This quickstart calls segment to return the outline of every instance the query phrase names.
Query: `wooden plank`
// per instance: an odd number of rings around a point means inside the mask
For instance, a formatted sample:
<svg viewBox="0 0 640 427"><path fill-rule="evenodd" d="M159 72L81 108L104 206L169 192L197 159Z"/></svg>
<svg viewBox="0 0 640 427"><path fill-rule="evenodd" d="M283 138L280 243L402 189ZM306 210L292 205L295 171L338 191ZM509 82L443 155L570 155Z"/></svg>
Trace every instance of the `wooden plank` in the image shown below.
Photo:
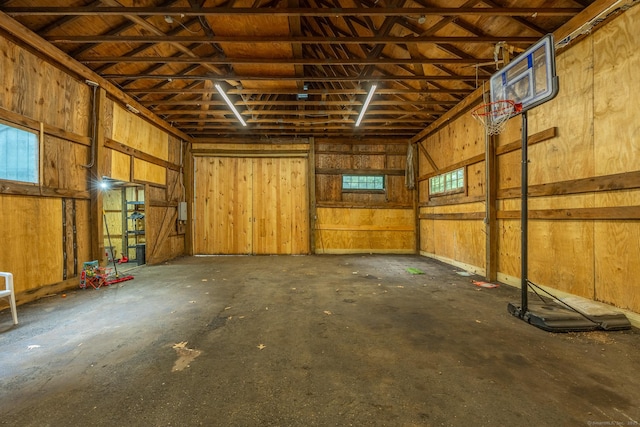
<svg viewBox="0 0 640 427"><path fill-rule="evenodd" d="M460 195L458 196L455 195L451 196L435 197L426 202L420 203L419 207L430 207L443 206L458 205L481 202L485 202L485 196L468 196Z"/></svg>
<svg viewBox="0 0 640 427"><path fill-rule="evenodd" d="M558 134L558 127L552 127L545 130L532 134L527 137L528 147L550 139L555 138ZM520 137L519 139L510 143L500 146L496 147L496 155L500 155L515 151L521 149L522 143Z"/></svg>
<svg viewBox="0 0 640 427"><path fill-rule="evenodd" d="M530 197L565 195L604 191L626 190L640 188L640 171L627 172L605 176L599 176L574 180L529 186L528 193ZM521 188L509 188L499 190L498 195L498 199L516 198L520 198Z"/></svg>
<svg viewBox="0 0 640 427"><path fill-rule="evenodd" d="M486 212L463 212L461 213L446 213L442 214L434 213L430 213L420 214L419 217L420 219L439 220L485 220Z"/></svg>
<svg viewBox="0 0 640 427"><path fill-rule="evenodd" d="M91 259L101 261L101 265L105 264L103 235L104 237L103 212L103 194L95 184L90 188L91 194ZM105 168L104 159L106 150L104 144L105 138L103 126L101 126L103 118L101 114L96 114L96 135L94 143L94 153L93 164L91 168L92 176L100 178L107 175L108 171ZM106 93L104 89L98 89L96 92L97 96L96 105L96 111L102 112L106 98Z"/></svg>
<svg viewBox="0 0 640 427"><path fill-rule="evenodd" d="M139 150L126 145L126 144L110 139L106 139L104 145L108 148L130 156L136 158L170 169L175 170L180 170L180 166L176 164L172 163Z"/></svg>
<svg viewBox="0 0 640 427"><path fill-rule="evenodd" d="M387 175L404 176L406 170L402 169L375 169L371 168L361 169L340 169L320 168L316 168L316 175L345 175L343 174L352 175Z"/></svg>
<svg viewBox="0 0 640 427"><path fill-rule="evenodd" d="M310 146L308 164L308 179L307 183L308 193L309 219L308 220L309 228L308 232L309 236L309 249L310 253L315 253L316 248L315 235L313 231L316 227L316 220L317 216L316 211L317 207L316 188L316 158L315 160L316 151L315 138L311 137L309 141Z"/></svg>
<svg viewBox="0 0 640 427"><path fill-rule="evenodd" d="M431 166L434 172L439 172L440 170L424 146L422 142L422 141L416 143L420 150L423 154Z"/></svg>
<svg viewBox="0 0 640 427"><path fill-rule="evenodd" d="M636 220L640 219L640 208L637 206L613 206L611 207L581 208L563 209L529 210L528 215L529 219L562 220ZM498 211L497 215L499 219L520 219L520 211L512 210L510 211Z"/></svg>
<svg viewBox="0 0 640 427"><path fill-rule="evenodd" d="M236 157L255 158L259 157L270 158L295 157L304 158L308 157L308 151L286 151L282 150L278 151L268 151L264 150L258 151L252 151L248 150L240 152L233 150L198 149L192 149L191 153L195 156L220 157Z"/></svg>

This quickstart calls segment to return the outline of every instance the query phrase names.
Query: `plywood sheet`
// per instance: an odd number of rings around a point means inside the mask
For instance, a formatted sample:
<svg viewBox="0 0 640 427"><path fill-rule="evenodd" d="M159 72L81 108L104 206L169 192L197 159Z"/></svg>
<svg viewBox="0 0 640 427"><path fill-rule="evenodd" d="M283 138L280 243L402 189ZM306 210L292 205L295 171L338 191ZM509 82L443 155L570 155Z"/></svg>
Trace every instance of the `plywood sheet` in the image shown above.
<svg viewBox="0 0 640 427"><path fill-rule="evenodd" d="M0 221L3 225L3 243L0 247L0 271L7 271L13 273L16 293L59 282L63 279L62 227L62 200L55 198L43 198L0 195Z"/></svg>
<svg viewBox="0 0 640 427"><path fill-rule="evenodd" d="M140 181L154 183L162 185L166 185L166 169L163 167L134 157L133 166L133 177L134 181Z"/></svg>
<svg viewBox="0 0 640 427"><path fill-rule="evenodd" d="M114 104L113 113L113 140L117 141L137 150L151 155L163 160L168 160L168 142L169 138L168 134L117 104Z"/></svg>
<svg viewBox="0 0 640 427"><path fill-rule="evenodd" d="M595 291L595 299L640 313L640 263L639 263L640 221L594 221L594 227ZM616 206L637 206L640 210L640 190L608 192L595 195L595 205L599 207Z"/></svg>
<svg viewBox="0 0 640 427"><path fill-rule="evenodd" d="M409 253L415 252L415 222L412 209L382 209L318 208L316 212L317 216L315 236L316 248L316 253L388 252Z"/></svg>
<svg viewBox="0 0 640 427"><path fill-rule="evenodd" d="M637 169L637 165L640 164L640 122L637 118L639 109L640 80L638 74L640 63L640 8L632 7L616 19L593 34L594 52L594 110L593 129L595 144L595 175L613 174Z"/></svg>
<svg viewBox="0 0 640 427"><path fill-rule="evenodd" d="M109 150L111 158L111 168L110 177L114 179L119 180L126 182L132 182L131 167L131 156L114 150Z"/></svg>

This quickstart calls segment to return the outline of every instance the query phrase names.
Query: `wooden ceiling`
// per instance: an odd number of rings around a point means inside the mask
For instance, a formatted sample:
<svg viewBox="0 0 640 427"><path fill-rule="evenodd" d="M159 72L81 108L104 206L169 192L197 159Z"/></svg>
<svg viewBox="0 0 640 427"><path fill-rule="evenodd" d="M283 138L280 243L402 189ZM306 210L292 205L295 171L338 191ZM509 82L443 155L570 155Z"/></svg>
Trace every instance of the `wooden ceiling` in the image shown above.
<svg viewBox="0 0 640 427"><path fill-rule="evenodd" d="M1 19L14 19L125 92L145 108L195 140L236 137L280 138L285 137L392 138L411 139L487 81L505 55L513 57L548 32L553 32L591 4L592 0L347 0L94 0L49 1L45 0L0 0ZM214 87L220 83L248 125L243 127ZM359 128L354 125L372 83L378 88Z"/></svg>

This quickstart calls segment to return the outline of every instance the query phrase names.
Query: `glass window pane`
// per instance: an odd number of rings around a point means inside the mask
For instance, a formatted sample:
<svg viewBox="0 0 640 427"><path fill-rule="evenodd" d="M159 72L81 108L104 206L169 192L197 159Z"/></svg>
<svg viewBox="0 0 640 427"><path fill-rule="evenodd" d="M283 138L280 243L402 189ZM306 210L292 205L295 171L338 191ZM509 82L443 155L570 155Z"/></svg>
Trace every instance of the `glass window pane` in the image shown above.
<svg viewBox="0 0 640 427"><path fill-rule="evenodd" d="M37 134L0 123L0 179L5 179L9 180L33 183L38 183L38 139Z"/></svg>

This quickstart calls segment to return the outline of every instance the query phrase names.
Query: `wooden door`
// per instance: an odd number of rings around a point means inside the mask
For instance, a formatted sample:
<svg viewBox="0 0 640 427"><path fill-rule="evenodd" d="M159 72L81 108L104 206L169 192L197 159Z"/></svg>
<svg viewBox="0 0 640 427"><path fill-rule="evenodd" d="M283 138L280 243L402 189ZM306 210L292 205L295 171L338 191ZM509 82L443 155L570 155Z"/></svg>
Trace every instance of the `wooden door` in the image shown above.
<svg viewBox="0 0 640 427"><path fill-rule="evenodd" d="M269 158L197 157L195 161L195 199L194 254L302 254L309 253L308 187L307 158Z"/></svg>
<svg viewBox="0 0 640 427"><path fill-rule="evenodd" d="M253 191L252 168L252 159L245 158L195 157L195 199L194 254L252 254L252 199Z"/></svg>
<svg viewBox="0 0 640 427"><path fill-rule="evenodd" d="M307 173L307 158L265 158L254 160L254 250L255 254L302 254L309 253L309 243Z"/></svg>

